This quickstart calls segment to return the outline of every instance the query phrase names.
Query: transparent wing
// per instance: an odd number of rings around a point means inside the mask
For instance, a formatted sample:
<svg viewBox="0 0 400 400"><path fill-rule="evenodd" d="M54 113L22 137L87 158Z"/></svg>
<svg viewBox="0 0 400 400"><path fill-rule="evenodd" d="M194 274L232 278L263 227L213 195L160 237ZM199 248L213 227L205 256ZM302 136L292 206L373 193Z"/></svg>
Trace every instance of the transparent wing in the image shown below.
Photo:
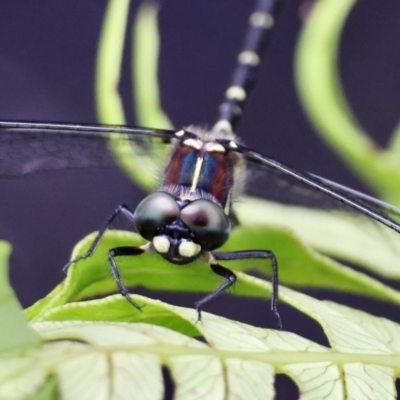
<svg viewBox="0 0 400 400"><path fill-rule="evenodd" d="M248 192L273 201L280 205L287 204L328 211L330 219L326 220L322 215L315 218L316 213L299 220L297 210L292 214L290 209L285 209L279 214L283 217L278 221L276 207L269 212L262 211L253 213L255 217L254 222L283 223L293 228L293 221L298 221L294 230L316 247L331 254L358 262L356 253L364 252L375 268L381 262L386 269L390 263L392 269L386 274L393 276L397 274L397 261L400 254L400 211L396 208L378 200L315 175L296 170L240 145L236 149L249 161L251 172L247 186ZM133 148L128 154L138 162L139 175L143 176L143 168L149 174L149 160L153 160L161 167L167 146L174 140L174 131L148 129L120 126L58 124L42 123L0 122L0 177L17 176L37 172L61 169L94 168L115 166L119 163L109 151L109 147L126 149ZM349 226L357 226L367 240L358 242L353 258L348 258L348 252L355 248L353 237L349 241L349 235L354 235ZM343 218L347 224L341 226L332 234L333 223ZM381 258L389 253L395 256L389 259ZM256 205L250 204L254 211ZM337 247L331 251L332 244Z"/></svg>
<svg viewBox="0 0 400 400"><path fill-rule="evenodd" d="M149 154L156 151L156 143L164 145L172 140L174 132L166 130L157 130L120 126L59 124L45 123L27 123L2 121L0 125L0 176L6 177L23 175L35 172L61 169L94 168L116 166L116 159L108 150L111 144L121 144L126 145L131 143L136 146L137 154Z"/></svg>
<svg viewBox="0 0 400 400"><path fill-rule="evenodd" d="M138 157L148 157L159 155L158 147L165 147L173 141L175 132L170 130L151 129L123 126L18 122L0 121L0 176L18 176L40 171L59 169L92 168L116 166L115 158L107 149L115 142L120 143L124 146L130 143L138 150L134 153ZM346 187L310 173L299 171L240 145L237 150L258 167L256 172L249 174L254 178L262 179L262 185L248 185L251 192L256 187L263 197L279 202L315 208L344 210L365 215L387 226L396 232L400 232L400 209Z"/></svg>
<svg viewBox="0 0 400 400"><path fill-rule="evenodd" d="M318 181L322 184L348 197L352 198L361 203L393 218L397 221L400 214L400 209L390 204L373 197L345 186L332 181L314 174L308 173L307 175L313 178Z"/></svg>
<svg viewBox="0 0 400 400"><path fill-rule="evenodd" d="M237 204L240 220L247 218L247 224L265 222L288 227L308 243L325 253L369 268L375 272L393 278L400 278L399 258L400 254L400 212L398 208L374 198L310 173L297 170L268 157L264 156L240 145L237 150L249 161L248 170L247 192L270 201L262 203L248 198L250 206L246 208L245 202Z"/></svg>
<svg viewBox="0 0 400 400"><path fill-rule="evenodd" d="M333 209L346 211L364 215L372 219L377 221L400 234L400 210L397 208L384 202L311 173L297 170L268 157L266 157L243 146L239 146L238 151L245 155L246 159L257 165L262 170L262 174L258 173L252 175L261 177L265 184L256 186L263 191L266 198L284 203L323 209Z"/></svg>

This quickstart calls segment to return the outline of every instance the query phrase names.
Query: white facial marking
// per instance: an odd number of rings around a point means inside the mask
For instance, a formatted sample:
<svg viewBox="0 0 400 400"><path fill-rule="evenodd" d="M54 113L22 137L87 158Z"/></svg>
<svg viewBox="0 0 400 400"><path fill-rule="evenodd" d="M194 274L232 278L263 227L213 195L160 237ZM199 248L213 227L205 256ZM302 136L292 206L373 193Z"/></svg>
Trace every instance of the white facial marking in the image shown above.
<svg viewBox="0 0 400 400"><path fill-rule="evenodd" d="M161 254L168 253L170 247L170 243L168 239L166 237L162 236L155 236L152 242L154 247L158 253L163 253Z"/></svg>
<svg viewBox="0 0 400 400"><path fill-rule="evenodd" d="M240 53L238 57L238 61L240 64L252 66L254 67L259 65L260 61L260 59L256 52L246 50Z"/></svg>
<svg viewBox="0 0 400 400"><path fill-rule="evenodd" d="M185 133L185 131L184 130L180 130L180 131L175 132L175 135L176 137L180 137L184 135Z"/></svg>
<svg viewBox="0 0 400 400"><path fill-rule="evenodd" d="M232 127L228 120L220 120L214 125L213 130L219 132L224 131L222 132L227 132L231 133L232 131Z"/></svg>
<svg viewBox="0 0 400 400"><path fill-rule="evenodd" d="M240 101L244 101L246 98L246 93L244 89L242 87L238 86L232 86L228 88L226 92L226 97L228 97L230 99L235 99Z"/></svg>
<svg viewBox="0 0 400 400"><path fill-rule="evenodd" d="M203 142L201 140L197 140L192 138L190 138L183 141L183 143L184 145L195 148L195 149L200 150L203 145Z"/></svg>
<svg viewBox="0 0 400 400"><path fill-rule="evenodd" d="M207 152L225 152L225 148L221 144L213 142L208 142L205 147Z"/></svg>
<svg viewBox="0 0 400 400"><path fill-rule="evenodd" d="M201 249L200 245L190 241L183 241L179 246L179 254L183 257L190 258L198 254L201 250Z"/></svg>
<svg viewBox="0 0 400 400"><path fill-rule="evenodd" d="M250 24L254 27L258 27L266 29L268 29L272 28L274 24L274 20L272 16L270 14L261 12L254 12L250 17Z"/></svg>

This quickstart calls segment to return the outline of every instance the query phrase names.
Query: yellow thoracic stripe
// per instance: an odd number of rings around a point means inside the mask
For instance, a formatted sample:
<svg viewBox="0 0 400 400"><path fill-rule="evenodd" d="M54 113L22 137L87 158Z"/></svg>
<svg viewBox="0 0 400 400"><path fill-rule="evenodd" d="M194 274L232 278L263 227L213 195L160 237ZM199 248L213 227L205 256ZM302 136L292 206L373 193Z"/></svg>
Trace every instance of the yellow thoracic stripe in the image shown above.
<svg viewBox="0 0 400 400"><path fill-rule="evenodd" d="M195 170L193 176L192 185L190 191L193 192L196 190L198 183L202 166L204 159L204 157L198 157L196 163Z"/></svg>

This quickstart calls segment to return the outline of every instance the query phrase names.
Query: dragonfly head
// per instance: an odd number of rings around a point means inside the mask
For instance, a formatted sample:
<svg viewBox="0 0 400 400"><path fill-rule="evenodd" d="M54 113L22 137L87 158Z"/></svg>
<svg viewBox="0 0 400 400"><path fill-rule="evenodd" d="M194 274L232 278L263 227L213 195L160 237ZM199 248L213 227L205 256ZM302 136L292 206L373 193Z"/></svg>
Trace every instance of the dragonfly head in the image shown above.
<svg viewBox="0 0 400 400"><path fill-rule="evenodd" d="M154 249L162 256L169 261L176 264L188 264L202 255L204 251L212 251L223 245L229 237L231 228L229 219L220 206L208 199L202 198L191 201L180 202L169 193L163 192L157 192L148 196L138 204L135 214L135 225L139 235L152 242Z"/></svg>

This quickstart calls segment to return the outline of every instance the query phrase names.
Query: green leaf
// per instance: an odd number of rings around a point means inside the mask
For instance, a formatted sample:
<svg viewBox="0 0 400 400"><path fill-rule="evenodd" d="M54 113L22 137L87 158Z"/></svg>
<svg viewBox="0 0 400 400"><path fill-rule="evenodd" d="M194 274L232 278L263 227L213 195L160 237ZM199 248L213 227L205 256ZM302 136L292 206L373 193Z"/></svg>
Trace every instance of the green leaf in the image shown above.
<svg viewBox="0 0 400 400"><path fill-rule="evenodd" d="M48 311L41 322L32 324L46 342L40 352L13 358L13 362L0 357L0 398L24 399L51 376L57 377L59 392L63 398L84 398L90 393L93 398L115 398L117 392L120 399L137 398L161 399L165 393L160 368L166 366L175 384L175 399L205 398L216 399L233 398L270 399L274 397L273 381L276 373L284 373L296 381L303 398L343 399L347 398L361 399L366 398L395 399L395 384L400 358L400 324L332 303L320 301L286 288L281 288L281 299L305 312L319 322L325 331L331 347L327 348L292 333L258 328L205 313L201 324L197 323L195 310L173 306L139 296L132 296L137 303L147 304L142 313L135 309L121 296L64 305ZM253 278L261 286L268 290L268 283L257 278ZM64 321L72 316L87 321ZM164 320L170 323L169 330L162 325ZM197 340L192 336L201 336L206 343ZM123 321L141 321L137 322L113 322L117 319ZM148 323L142 323L144 317Z"/></svg>
<svg viewBox="0 0 400 400"><path fill-rule="evenodd" d="M134 27L132 31L132 41L133 45L132 52L133 77L132 78L137 118L139 125L144 126L151 126L155 128L168 129L173 129L173 125L161 107L158 79L158 63L160 42L157 23L159 7L158 3L151 1L144 1L140 6L136 15Z"/></svg>
<svg viewBox="0 0 400 400"><path fill-rule="evenodd" d="M311 121L316 126L316 131L357 174L368 185L379 193L379 197L395 205L399 205L400 191L397 183L400 179L400 164L397 150L395 145L392 151L383 151L378 144L373 142L357 121L346 100L341 86L337 64L340 35L347 17L356 0L325 0L316 2L307 20L298 43L296 65L296 78L300 97Z"/></svg>
<svg viewBox="0 0 400 400"><path fill-rule="evenodd" d="M129 7L129 0L110 0L102 29L98 51L96 67L96 98L99 121L106 124L115 124L122 125L126 124L122 100L118 90L120 80L123 52ZM166 128L172 126L167 116L163 112L159 103L157 79L158 37L156 26L158 8L152 3L143 2L138 11L134 41L135 45L141 53L142 59L136 51L134 60L135 66L135 91L138 98L136 102L137 106L138 118L150 126ZM116 162L121 169L142 188L148 191L154 190L158 183L159 161L165 158L168 152L167 146L160 147L156 146L148 152L143 152L143 149L128 144L124 137L117 135L109 143L109 149L114 154ZM143 165L146 165L146 174L143 174Z"/></svg>
<svg viewBox="0 0 400 400"><path fill-rule="evenodd" d="M266 244L273 248L279 263L280 283L308 287L322 288L372 297L400 305L400 293L393 289L366 275L344 266L315 252L304 244L300 243L290 231L275 227L259 225L250 227L238 227L233 233L229 241L221 250L236 250L265 249ZM110 271L107 257L109 249L120 246L139 246L145 241L136 234L122 231L108 231L102 239L93 256L78 262L70 267L67 278L45 298L27 310L28 319L41 319L48 310L74 301L115 292L117 288ZM191 263L183 268L168 262L155 253L146 253L137 257L125 257L117 259L117 264L124 283L128 287L143 286L152 290L211 292L224 282L223 278L213 273L208 264L201 260ZM267 260L254 259L223 262L222 264L237 273L238 281L230 294L258 298L269 298L271 293L270 286L259 285L246 272L257 271L266 276L271 276L271 263ZM93 233L81 241L76 247L72 255L75 258L86 253L96 234Z"/></svg>
<svg viewBox="0 0 400 400"><path fill-rule="evenodd" d="M251 249L264 249L268 246L273 249L278 261L279 269L279 280L282 284L313 288L319 288L346 292L370 297L391 302L400 305L400 293L363 273L358 272L314 251L304 243L300 242L297 237L287 230L282 228L258 224L259 225L246 226L238 229L233 232L231 239L223 249L229 251ZM261 260L247 260L243 261L233 261L226 265L235 271L248 272L255 270L265 274L270 266Z"/></svg>
<svg viewBox="0 0 400 400"><path fill-rule="evenodd" d="M38 391L31 396L27 398L23 399L26 400L56 400L60 399L60 394L58 389L58 385L57 381L55 377L50 375L47 379L43 386L40 387ZM12 394L15 396L15 393Z"/></svg>
<svg viewBox="0 0 400 400"><path fill-rule="evenodd" d="M0 329L0 353L6 352L11 350L21 352L37 347L40 343L40 339L36 333L28 326L27 320L23 313L22 308L17 299L10 285L8 277L8 260L11 250L11 246L4 241L0 241Z"/></svg>
<svg viewBox="0 0 400 400"><path fill-rule="evenodd" d="M123 47L130 0L111 0L108 4L99 43L96 65L96 83L95 81L97 111L101 122L113 124L125 124L125 120L123 106L121 98L117 90L120 78L120 69L122 61Z"/></svg>
<svg viewBox="0 0 400 400"><path fill-rule="evenodd" d="M290 206L247 196L238 201L235 208L242 223L247 226L266 224L289 229L296 235L300 243L305 242L321 252L362 266L381 276L392 279L400 279L399 261L400 249L398 233L371 221L367 218L357 218L357 216L338 211L315 210L298 206ZM269 249L274 249L271 244Z"/></svg>
<svg viewBox="0 0 400 400"><path fill-rule="evenodd" d="M97 57L96 68L96 97L97 109L100 122L107 124L114 124L123 125L127 123L124 114L123 103L118 91L118 87L120 79L123 51L130 0L111 0L108 5L101 34ZM156 185L156 181L155 177L158 170L158 165L153 162L163 155L158 153L144 154L142 150L133 146L127 145L127 139L116 134L113 140L108 141L110 150L115 156L116 163L140 186L147 190L153 190ZM143 165L146 165L147 174L142 173Z"/></svg>
<svg viewBox="0 0 400 400"><path fill-rule="evenodd" d="M85 298L96 296L116 291L117 287L110 272L107 255L110 248L121 246L137 246L143 244L144 240L138 235L133 233L120 231L108 231L102 239L93 256L79 262L71 266L66 279L44 299L27 310L28 319L40 318L43 313L50 309L67 303ZM124 257L118 260L118 267L124 282L129 288L139 285L156 290L211 292L225 280L212 272L208 264L202 261L194 262L184 268L168 262L158 255L150 252L137 257ZM79 256L86 252L94 238L95 233L82 240L75 248L71 258ZM249 296L257 295L257 290L245 283L236 287L235 292ZM258 297L266 297L270 294L262 288L258 290ZM268 263L263 270L268 270Z"/></svg>
<svg viewBox="0 0 400 400"><path fill-rule="evenodd" d="M120 295L112 295L100 300L70 303L49 309L39 317L35 321L66 321L71 320L94 321L123 322L138 322L162 326L191 337L202 336L194 319L198 315L192 309L192 315L184 318L176 313L169 305L157 300L152 299L137 295L133 296L138 303L145 306L143 310L139 310L134 307Z"/></svg>

